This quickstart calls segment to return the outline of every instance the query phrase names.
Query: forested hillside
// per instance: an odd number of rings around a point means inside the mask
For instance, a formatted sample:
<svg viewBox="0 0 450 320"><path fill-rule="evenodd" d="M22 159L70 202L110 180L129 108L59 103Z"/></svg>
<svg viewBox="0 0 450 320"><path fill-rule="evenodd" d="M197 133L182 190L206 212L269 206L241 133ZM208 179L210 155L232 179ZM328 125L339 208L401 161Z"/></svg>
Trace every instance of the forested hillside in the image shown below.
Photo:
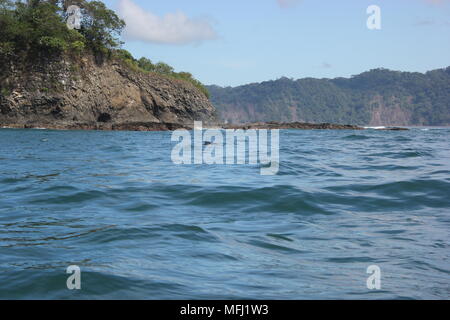
<svg viewBox="0 0 450 320"><path fill-rule="evenodd" d="M212 102L218 110L221 120L236 123L266 121L277 121L290 122L295 121L345 123L365 125L450 125L450 67L423 73L400 72L383 69L375 69L350 78L322 79L315 79L309 78L297 80L282 78L278 80L252 84L236 87L228 87L208 86Z"/></svg>

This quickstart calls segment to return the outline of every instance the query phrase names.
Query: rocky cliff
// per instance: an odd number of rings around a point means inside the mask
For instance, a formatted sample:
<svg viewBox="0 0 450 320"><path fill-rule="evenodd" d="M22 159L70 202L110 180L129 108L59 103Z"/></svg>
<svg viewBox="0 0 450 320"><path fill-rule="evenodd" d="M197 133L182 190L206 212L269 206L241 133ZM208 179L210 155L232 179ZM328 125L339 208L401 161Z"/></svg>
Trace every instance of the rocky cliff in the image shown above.
<svg viewBox="0 0 450 320"><path fill-rule="evenodd" d="M215 110L205 95L188 82L171 78L154 73L143 73L132 70L120 60L111 60L98 63L92 58L82 58L76 59L65 57L40 61L18 62L13 61L1 62L0 67L0 127L33 128L40 127L60 129L149 130L164 130L192 126L194 120L201 120L207 123L213 123Z"/></svg>

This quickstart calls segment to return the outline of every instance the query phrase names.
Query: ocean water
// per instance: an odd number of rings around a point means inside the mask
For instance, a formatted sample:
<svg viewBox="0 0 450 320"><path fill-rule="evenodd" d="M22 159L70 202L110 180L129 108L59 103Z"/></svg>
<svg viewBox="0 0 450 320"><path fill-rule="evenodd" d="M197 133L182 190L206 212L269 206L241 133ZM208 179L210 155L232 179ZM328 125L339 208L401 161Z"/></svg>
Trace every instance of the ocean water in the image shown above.
<svg viewBox="0 0 450 320"><path fill-rule="evenodd" d="M280 172L274 176L261 176L259 167L254 165L214 166L202 165L182 166L173 164L170 155L173 145L170 132L113 132L30 130L0 130L0 299L395 299L450 299L450 129L414 129L410 131L280 131ZM71 264L81 267L81 290L67 290L67 269ZM381 290L367 289L367 267L377 265L381 271Z"/></svg>

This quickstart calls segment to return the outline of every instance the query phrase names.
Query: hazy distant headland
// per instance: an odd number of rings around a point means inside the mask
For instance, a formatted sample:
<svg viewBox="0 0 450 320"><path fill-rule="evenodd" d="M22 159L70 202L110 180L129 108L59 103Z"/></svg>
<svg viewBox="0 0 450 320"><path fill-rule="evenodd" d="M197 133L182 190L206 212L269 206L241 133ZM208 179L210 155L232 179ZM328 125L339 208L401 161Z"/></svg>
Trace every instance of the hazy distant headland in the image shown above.
<svg viewBox="0 0 450 320"><path fill-rule="evenodd" d="M286 78L234 87L208 86L213 104L218 110L219 116L222 121L232 123L263 122L269 121L292 122L311 122L315 123L326 122L374 126L450 126L450 67L424 73L398 72L385 69L375 69L349 78L321 79L308 78L296 80Z"/></svg>

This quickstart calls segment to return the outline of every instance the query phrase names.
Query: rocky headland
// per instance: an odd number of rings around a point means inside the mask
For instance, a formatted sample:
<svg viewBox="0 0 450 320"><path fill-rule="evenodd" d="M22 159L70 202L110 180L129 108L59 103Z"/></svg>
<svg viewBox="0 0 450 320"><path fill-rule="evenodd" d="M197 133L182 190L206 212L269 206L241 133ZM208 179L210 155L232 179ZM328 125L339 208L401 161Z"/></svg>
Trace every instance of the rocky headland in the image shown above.
<svg viewBox="0 0 450 320"><path fill-rule="evenodd" d="M325 123L281 122L262 122L243 124L221 124L216 117L216 110L204 93L188 82L155 73L144 73L133 70L122 61L111 59L98 64L92 56L76 60L66 57L51 59L25 65L16 63L12 60L2 64L0 80L0 128L43 128L65 130L118 130L141 131L163 131L183 128L192 129L195 121L203 121L205 126L226 129L289 129L312 130L365 130L360 126ZM387 128L384 130L406 130L403 128Z"/></svg>
<svg viewBox="0 0 450 320"><path fill-rule="evenodd" d="M0 65L0 127L24 128L116 130L171 130L179 128L199 120L209 123L215 122L215 110L205 94L188 82L154 73L144 73L133 70L121 61L113 59L98 63L92 58L83 58L77 61L69 58L62 58L57 60L41 61L27 65L17 64L12 60Z"/></svg>

